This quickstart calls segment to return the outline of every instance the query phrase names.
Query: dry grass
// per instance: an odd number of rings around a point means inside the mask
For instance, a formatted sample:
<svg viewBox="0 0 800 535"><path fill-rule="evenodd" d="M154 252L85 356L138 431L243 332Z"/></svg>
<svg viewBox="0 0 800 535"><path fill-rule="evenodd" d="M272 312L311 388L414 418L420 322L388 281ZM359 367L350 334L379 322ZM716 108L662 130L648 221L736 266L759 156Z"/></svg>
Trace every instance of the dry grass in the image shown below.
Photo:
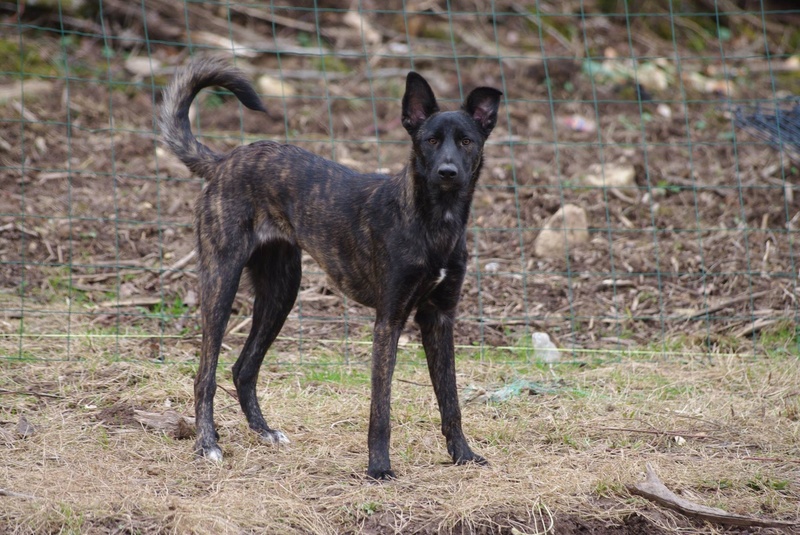
<svg viewBox="0 0 800 535"><path fill-rule="evenodd" d="M268 419L292 438L292 445L278 449L262 444L248 430L234 398L219 390L216 415L225 459L221 466L193 458L191 443L144 430L129 418L132 408L153 411L172 409L191 415L193 352L175 347L168 365L146 359L122 361L110 359L101 342L75 338L85 356L81 361L3 361L0 370L0 416L5 444L0 449L0 487L29 497L2 497L0 531L7 533L243 533L450 533L544 533L553 516L556 533L576 533L585 525L600 533L718 532L631 496L624 486L641 479L645 462L654 463L666 484L690 499L737 513L791 520L800 518L800 390L800 368L792 354L757 360L724 355L700 361L689 359L657 360L628 358L580 367L562 363L551 372L508 353L495 353L482 360L465 355L460 360L460 384L492 387L519 376L559 387L556 394L518 397L499 404L466 404L465 427L477 450L491 460L488 468L450 466L438 429L438 415L423 363L416 351L404 351L394 387L392 456L399 480L380 485L364 479L369 387L367 369L360 365L280 365L263 370L260 392ZM21 415L36 427L35 435L23 438L14 429ZM230 351L219 380L230 390Z"/></svg>

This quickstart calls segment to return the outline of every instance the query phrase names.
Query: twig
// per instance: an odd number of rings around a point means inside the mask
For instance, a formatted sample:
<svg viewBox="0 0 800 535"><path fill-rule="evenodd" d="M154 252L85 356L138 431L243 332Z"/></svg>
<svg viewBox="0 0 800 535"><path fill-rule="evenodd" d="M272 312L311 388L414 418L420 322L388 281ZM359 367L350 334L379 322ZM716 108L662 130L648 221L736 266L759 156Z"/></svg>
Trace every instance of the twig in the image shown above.
<svg viewBox="0 0 800 535"><path fill-rule="evenodd" d="M721 509L704 506L679 497L667 488L657 476L649 462L646 467L646 481L627 486L629 492L646 498L658 504L690 517L705 521L719 524L752 527L770 527L787 528L797 526L796 522L781 521L731 514Z"/></svg>
<svg viewBox="0 0 800 535"><path fill-rule="evenodd" d="M319 33L319 34L331 40L332 36L323 27L313 24L291 18L270 13L262 9L251 8L235 4L230 4L229 9L233 12L239 13L251 18L278 25L313 34Z"/></svg>
<svg viewBox="0 0 800 535"><path fill-rule="evenodd" d="M252 322L252 316L249 316L236 325L232 327L227 331L226 335L234 334L240 331Z"/></svg>
<svg viewBox="0 0 800 535"><path fill-rule="evenodd" d="M233 392L229 389L221 385L218 385L218 389L219 388L229 395L234 399L238 401L239 400L238 395L237 393Z"/></svg>
<svg viewBox="0 0 800 535"><path fill-rule="evenodd" d="M758 292L744 294L737 297L726 300L710 306L705 310L685 316L685 319L692 320L702 318L703 316L712 314L730 306L751 299L755 299L764 296L771 292L771 289Z"/></svg>
<svg viewBox="0 0 800 535"><path fill-rule="evenodd" d="M15 100L11 102L11 106L20 114L25 121L34 123L35 122L40 122L39 117L28 109L24 107L22 103Z"/></svg>
<svg viewBox="0 0 800 535"><path fill-rule="evenodd" d="M196 255L196 251L193 249L186 255L175 263L162 273L161 272L160 279L171 273L177 272L187 265Z"/></svg>
<svg viewBox="0 0 800 535"><path fill-rule="evenodd" d="M114 301L106 301L98 305L98 308L119 307L144 306L152 306L160 304L163 301L158 297L139 297L126 300Z"/></svg>
<svg viewBox="0 0 800 535"><path fill-rule="evenodd" d="M787 317L777 317L773 318L760 318L741 329L732 335L736 338L742 338L761 330L769 326L780 322L783 320L790 319Z"/></svg>
<svg viewBox="0 0 800 535"><path fill-rule="evenodd" d="M599 430L613 431L638 433L669 436L678 436L686 438L708 438L708 433L685 433L678 431L651 430L647 430L628 428L606 427L600 427Z"/></svg>
<svg viewBox="0 0 800 535"><path fill-rule="evenodd" d="M717 186L700 184L695 181L676 176L670 176L664 175L663 178L672 184L676 184L680 186L691 188L696 191L704 191L712 193L724 198L726 198L733 194L733 187L727 186Z"/></svg>
<svg viewBox="0 0 800 535"><path fill-rule="evenodd" d="M564 48L574 55L576 59L581 59L583 56L583 47L575 46L563 35L554 28L542 22L540 17L534 15L523 6L520 4L512 4L512 10L524 16L529 21L560 43Z"/></svg>
<svg viewBox="0 0 800 535"><path fill-rule="evenodd" d="M17 492L6 489L0 488L0 496L3 496L19 498L33 500L37 500L40 499L36 496Z"/></svg>
<svg viewBox="0 0 800 535"><path fill-rule="evenodd" d="M425 387L430 386L428 385L409 380L399 378L395 379L399 382L401 382L414 385L416 386Z"/></svg>
<svg viewBox="0 0 800 535"><path fill-rule="evenodd" d="M28 395L38 397L42 397L58 399L63 399L63 396L52 394L37 392L4 389L0 389L0 394L24 395Z"/></svg>
<svg viewBox="0 0 800 535"><path fill-rule="evenodd" d="M792 459L771 458L761 457L743 457L740 459L744 460L766 462L785 463L789 463L800 464L800 460Z"/></svg>

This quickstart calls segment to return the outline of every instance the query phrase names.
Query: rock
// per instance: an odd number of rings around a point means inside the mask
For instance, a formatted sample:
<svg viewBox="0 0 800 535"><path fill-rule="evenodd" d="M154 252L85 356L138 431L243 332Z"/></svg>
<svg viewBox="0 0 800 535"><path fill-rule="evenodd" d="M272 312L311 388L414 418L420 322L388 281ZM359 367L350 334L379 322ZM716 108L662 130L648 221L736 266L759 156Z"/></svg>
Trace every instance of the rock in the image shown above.
<svg viewBox="0 0 800 535"><path fill-rule="evenodd" d="M296 94L295 89L289 84L278 78L266 75L261 75L257 81L257 85L261 93L267 96L282 96L280 97L292 96Z"/></svg>
<svg viewBox="0 0 800 535"><path fill-rule="evenodd" d="M587 216L584 209L575 205L567 204L562 207L546 221L534 243L534 251L537 256L545 258L565 258L567 254L588 241L589 237Z"/></svg>
<svg viewBox="0 0 800 535"><path fill-rule="evenodd" d="M667 72L654 63L645 63L635 70L635 77L638 83L648 88L652 88L661 91L665 91L669 85L669 78Z"/></svg>
<svg viewBox="0 0 800 535"><path fill-rule="evenodd" d="M613 188L628 187L635 186L635 169L633 165L622 165L608 164L604 166L600 164L593 164L581 178L584 183L591 186Z"/></svg>
<svg viewBox="0 0 800 535"><path fill-rule="evenodd" d="M672 117L672 112L671 107L664 103L660 103L657 107L657 113L663 117L669 119Z"/></svg>
<svg viewBox="0 0 800 535"><path fill-rule="evenodd" d="M124 65L125 68L129 73L138 77L151 77L161 69L161 62L158 60L150 57L136 56L131 56L125 60Z"/></svg>
<svg viewBox="0 0 800 535"><path fill-rule="evenodd" d="M32 436L36 433L36 429L33 425L29 423L25 417L21 415L18 421L16 428L16 432L18 436L22 438L26 438Z"/></svg>
<svg viewBox="0 0 800 535"><path fill-rule="evenodd" d="M494 273L498 271L500 267L500 266L498 262L489 262L485 265L484 270L489 273Z"/></svg>

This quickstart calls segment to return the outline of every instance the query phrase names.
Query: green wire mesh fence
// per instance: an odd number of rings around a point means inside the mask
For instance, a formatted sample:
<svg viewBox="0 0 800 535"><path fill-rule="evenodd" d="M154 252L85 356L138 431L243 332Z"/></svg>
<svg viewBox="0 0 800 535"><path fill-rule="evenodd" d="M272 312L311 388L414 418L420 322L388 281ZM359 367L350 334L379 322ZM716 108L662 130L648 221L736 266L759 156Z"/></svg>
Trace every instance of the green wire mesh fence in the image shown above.
<svg viewBox="0 0 800 535"><path fill-rule="evenodd" d="M460 351L531 358L543 332L574 359L631 352L658 355L767 354L771 351L798 352L798 281L795 243L800 216L797 124L791 97L800 94L800 11L792 2L712 0L692 1L404 1L204 2L196 1L56 0L0 4L0 356L4 359L73 359L98 350L119 358L177 359L197 354L199 337L191 213L202 184L159 145L155 116L162 88L176 68L196 54L226 55L251 76L270 111L266 116L245 110L227 93L206 91L194 106L193 125L198 138L222 151L261 138L296 144L361 171L398 172L406 162L408 146L399 113L405 73L412 68L424 74L445 104L455 108L469 88L487 84L504 90L502 117L486 149L486 167L475 197L468 233L471 256L457 333ZM368 354L372 312L338 296L314 262L306 257L301 295L275 348L279 361L314 362L321 355L360 360ZM233 350L247 332L252 302L244 290L236 300L228 341ZM416 333L410 326L400 344L416 349Z"/></svg>

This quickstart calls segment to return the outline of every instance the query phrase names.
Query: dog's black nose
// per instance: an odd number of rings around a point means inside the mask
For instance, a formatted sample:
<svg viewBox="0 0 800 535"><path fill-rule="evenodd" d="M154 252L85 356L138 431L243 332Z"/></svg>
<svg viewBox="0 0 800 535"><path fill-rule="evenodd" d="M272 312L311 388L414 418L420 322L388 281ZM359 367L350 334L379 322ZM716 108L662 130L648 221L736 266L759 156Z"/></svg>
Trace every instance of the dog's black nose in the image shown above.
<svg viewBox="0 0 800 535"><path fill-rule="evenodd" d="M452 180L456 177L457 173L457 168L454 164L450 163L446 163L439 166L438 173L441 179L446 180Z"/></svg>

